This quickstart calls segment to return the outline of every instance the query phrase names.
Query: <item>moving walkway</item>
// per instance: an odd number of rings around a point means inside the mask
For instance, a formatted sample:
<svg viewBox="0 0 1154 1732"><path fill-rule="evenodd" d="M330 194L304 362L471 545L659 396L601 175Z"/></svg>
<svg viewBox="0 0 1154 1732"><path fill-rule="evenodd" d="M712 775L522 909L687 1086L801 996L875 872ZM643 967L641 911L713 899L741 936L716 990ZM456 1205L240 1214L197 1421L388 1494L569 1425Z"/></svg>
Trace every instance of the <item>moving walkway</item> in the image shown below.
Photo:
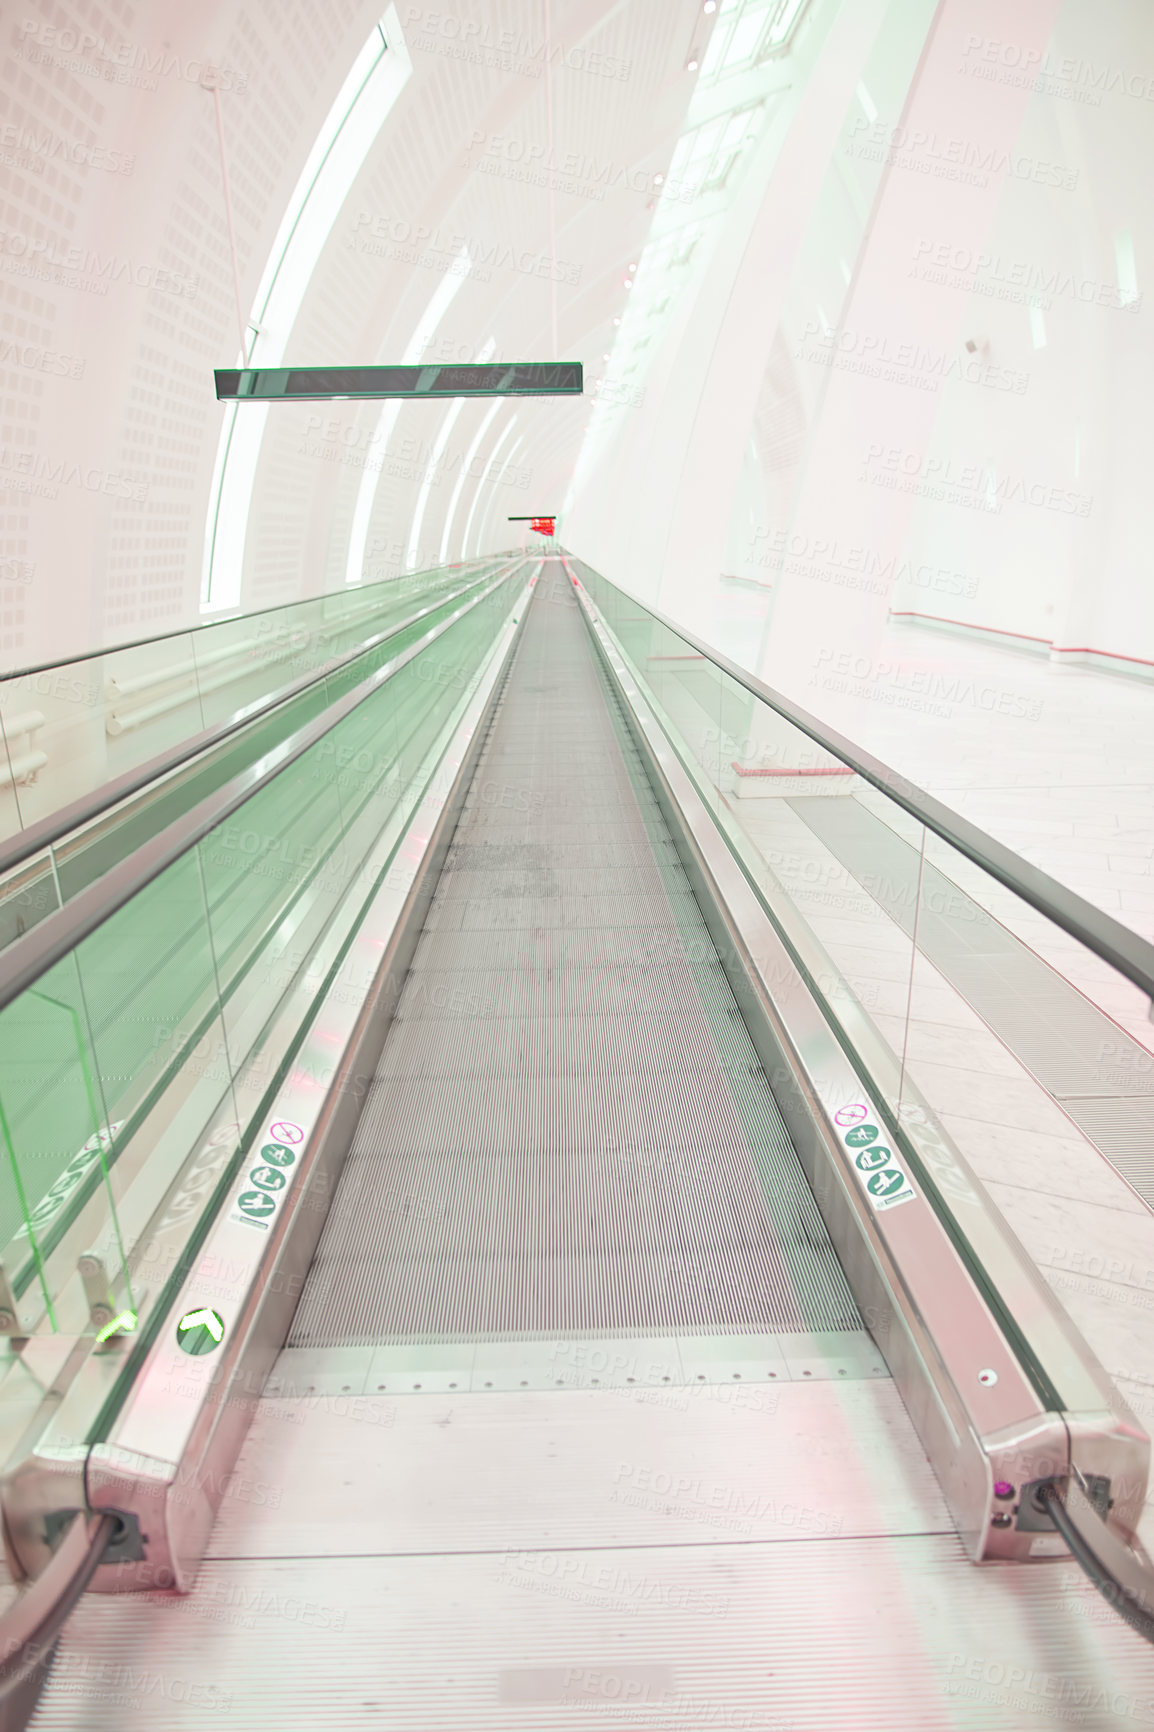
<svg viewBox="0 0 1154 1732"><path fill-rule="evenodd" d="M1149 1439L941 1125L917 1078L778 872L768 837L801 821L815 769L902 831L913 812L954 850L969 895L979 869L1012 894L1013 860L579 563L561 557L498 570L423 634L8 947L0 974L0 1093L12 1178L5 1235L14 1307L1 1401L6 1546L31 1583L11 1609L8 1678L31 1680L87 1574L92 1587L67 1626L37 1716L43 1727L372 1724L655 1726L1007 1726L1139 1722L1154 1694L1154 1602L1140 1539ZM1022 899L1149 991L1154 974L1140 941L1034 876ZM739 784L754 758L775 791L753 798ZM1071 1549L1113 1604L1069 1570Z"/></svg>

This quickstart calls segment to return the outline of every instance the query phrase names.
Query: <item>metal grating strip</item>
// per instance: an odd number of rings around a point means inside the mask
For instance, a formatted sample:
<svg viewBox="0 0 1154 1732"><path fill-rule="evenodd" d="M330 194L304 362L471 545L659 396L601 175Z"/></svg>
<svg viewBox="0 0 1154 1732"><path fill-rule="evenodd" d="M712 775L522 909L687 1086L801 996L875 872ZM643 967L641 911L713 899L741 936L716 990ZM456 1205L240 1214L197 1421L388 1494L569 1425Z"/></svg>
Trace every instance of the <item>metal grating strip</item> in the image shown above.
<svg viewBox="0 0 1154 1732"><path fill-rule="evenodd" d="M547 600L539 583L289 1340L291 1349L721 1331L762 1335L861 1332L860 1318L651 791L598 668L574 600L562 580Z"/></svg>
<svg viewBox="0 0 1154 1732"><path fill-rule="evenodd" d="M748 1540L749 1518L724 1503L694 1525L687 1543L572 1549L499 1543L466 1555L303 1556L209 1561L193 1595L86 1596L71 1621L35 1723L39 1732L272 1732L322 1725L330 1732L569 1732L580 1726L603 1732L696 1732L743 1727L753 1732L1069 1732L1148 1726L1154 1677L1150 1653L1078 1573L1026 1564L975 1570L951 1534L863 1535L815 1499L792 1499L784 1488L762 1500L780 1513L781 1539ZM670 1503L630 1483L621 1488L623 1508ZM439 1509L443 1493L418 1481L418 1509ZM264 1470L246 1481L268 1495ZM482 1502L470 1473L471 1508Z"/></svg>

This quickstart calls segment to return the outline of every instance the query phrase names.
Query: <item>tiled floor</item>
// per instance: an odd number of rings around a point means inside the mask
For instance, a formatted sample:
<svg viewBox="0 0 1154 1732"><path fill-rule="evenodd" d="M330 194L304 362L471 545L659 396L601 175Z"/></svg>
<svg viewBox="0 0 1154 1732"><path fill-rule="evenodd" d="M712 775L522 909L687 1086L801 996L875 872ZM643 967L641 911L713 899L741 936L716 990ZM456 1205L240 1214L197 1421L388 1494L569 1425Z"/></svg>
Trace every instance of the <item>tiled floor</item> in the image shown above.
<svg viewBox="0 0 1154 1732"><path fill-rule="evenodd" d="M930 628L892 624L868 660L889 670L883 677L859 679L821 670L800 676L786 695L1036 864L1147 938L1154 939L1154 682L1084 668L1052 666L1047 659ZM741 664L756 648L765 601L754 593L733 589L724 591L714 641Z"/></svg>

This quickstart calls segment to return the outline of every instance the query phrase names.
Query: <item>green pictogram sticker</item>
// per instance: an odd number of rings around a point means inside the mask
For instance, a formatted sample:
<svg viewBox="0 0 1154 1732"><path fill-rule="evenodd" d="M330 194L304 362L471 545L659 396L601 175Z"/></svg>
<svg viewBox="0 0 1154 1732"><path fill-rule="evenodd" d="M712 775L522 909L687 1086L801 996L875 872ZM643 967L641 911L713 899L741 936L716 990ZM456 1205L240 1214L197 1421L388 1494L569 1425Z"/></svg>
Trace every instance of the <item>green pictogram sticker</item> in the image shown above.
<svg viewBox="0 0 1154 1732"><path fill-rule="evenodd" d="M862 1121L877 1117L876 1111L861 1101L844 1104L832 1114L846 1149L853 1154L853 1163L875 1211L914 1200L917 1194L892 1150L876 1141L881 1133L875 1123Z"/></svg>
<svg viewBox="0 0 1154 1732"><path fill-rule="evenodd" d="M866 1180L866 1188L873 1196L884 1199L897 1195L906 1185L905 1175L898 1169L892 1167L884 1170L871 1173Z"/></svg>
<svg viewBox="0 0 1154 1732"><path fill-rule="evenodd" d="M276 1206L276 1199L265 1190L251 1190L243 1193L237 1198L237 1207L250 1218L261 1219L271 1214Z"/></svg>
<svg viewBox="0 0 1154 1732"><path fill-rule="evenodd" d="M220 1345L225 1333L225 1324L217 1311L206 1308L202 1308L185 1314L180 1320L177 1327L177 1341L182 1350L191 1355L200 1355L212 1352Z"/></svg>
<svg viewBox="0 0 1154 1732"><path fill-rule="evenodd" d="M275 1118L263 1133L269 1139L260 1146L256 1164L250 1168L244 1181L246 1187L234 1200L229 1219L239 1225L246 1225L267 1233L272 1228L277 1210L296 1177L295 1168L306 1138L305 1129L294 1120Z"/></svg>
<svg viewBox="0 0 1154 1732"><path fill-rule="evenodd" d="M255 1186L266 1191L278 1191L284 1188L286 1181L286 1175L279 1168L268 1166L257 1166L250 1171L249 1176L250 1182Z"/></svg>

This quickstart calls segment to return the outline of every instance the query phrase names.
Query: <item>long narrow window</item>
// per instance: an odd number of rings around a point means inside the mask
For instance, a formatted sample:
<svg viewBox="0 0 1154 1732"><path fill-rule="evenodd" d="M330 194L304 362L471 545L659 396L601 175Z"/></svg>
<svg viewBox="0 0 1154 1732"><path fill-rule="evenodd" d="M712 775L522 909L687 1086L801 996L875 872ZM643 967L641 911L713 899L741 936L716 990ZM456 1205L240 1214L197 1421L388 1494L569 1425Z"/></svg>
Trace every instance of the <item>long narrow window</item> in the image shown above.
<svg viewBox="0 0 1154 1732"><path fill-rule="evenodd" d="M238 360L268 367L280 364L316 266L343 205L412 69L394 6L389 6L363 47L328 114L289 201L263 273L249 320L249 353ZM201 608L205 613L238 607L251 499L269 406L232 404L226 408L214 474L206 532Z"/></svg>
<svg viewBox="0 0 1154 1732"><path fill-rule="evenodd" d="M502 406L501 399L496 399L480 424L463 460L460 474L447 508L438 562L443 564L447 561L450 536L456 510L476 455L486 433Z"/></svg>
<svg viewBox="0 0 1154 1732"><path fill-rule="evenodd" d="M406 567L413 570L419 560L419 540L431 489L437 479L437 470L445 451L449 437L466 400L459 398L447 410L440 429L429 456L428 468L421 485L413 513L412 523L406 555ZM495 349L495 341L491 338L476 358L479 363L488 362Z"/></svg>
<svg viewBox="0 0 1154 1732"><path fill-rule="evenodd" d="M414 365L423 359L441 321L468 274L470 263L467 248L463 247L452 268L447 271L424 311L414 333L401 358L401 364ZM372 469L366 466L361 475L353 511L346 565L346 584L357 585L362 581L369 526L382 468ZM372 439L372 448L384 457L404 401L395 399L384 403Z"/></svg>

